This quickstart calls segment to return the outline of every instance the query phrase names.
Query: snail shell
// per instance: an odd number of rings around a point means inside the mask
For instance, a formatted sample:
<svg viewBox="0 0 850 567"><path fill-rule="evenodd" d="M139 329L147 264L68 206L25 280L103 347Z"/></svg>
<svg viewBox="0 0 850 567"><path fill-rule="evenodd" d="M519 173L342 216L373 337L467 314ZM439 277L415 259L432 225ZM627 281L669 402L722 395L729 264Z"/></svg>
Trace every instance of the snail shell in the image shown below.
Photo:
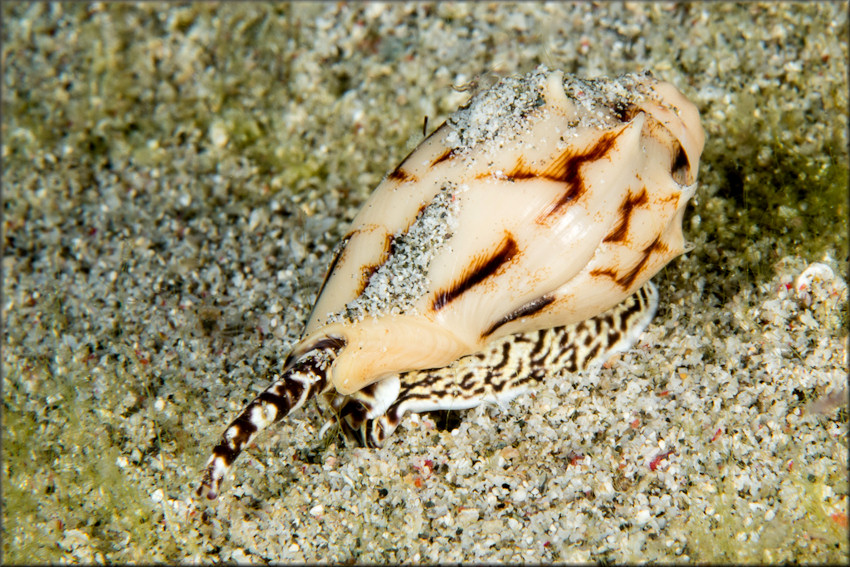
<svg viewBox="0 0 850 567"><path fill-rule="evenodd" d="M482 350L488 342L507 335L579 322L609 309L634 292L684 248L681 221L685 206L693 192L704 139L697 109L674 88L647 75L627 75L616 81L565 79L561 72L540 70L528 76L506 80L471 101L435 131L383 180L357 215L321 291L296 356L322 337L340 338L346 345L331 366L331 380L338 393L349 394L393 373L445 366L463 355Z"/></svg>
<svg viewBox="0 0 850 567"><path fill-rule="evenodd" d="M579 79L541 68L529 74L506 79L471 99L409 154L377 187L353 222L330 267L302 338L290 354L283 374L228 427L210 459L198 492L214 499L221 480L240 451L261 430L321 392L351 427L376 423L391 408L396 416L371 438L375 445L394 429L403 411L422 411L460 403L462 408L515 395L529 382L516 374L524 367L537 379L544 363L564 365L564 354L573 348L568 368L577 370L601 356L629 347L654 313L657 295L648 279L685 249L681 225L685 206L694 193L704 134L696 107L674 87L645 73L612 79ZM478 368L492 360L499 370L470 371L469 389L452 376L461 369ZM595 347L576 356L583 344Z"/></svg>

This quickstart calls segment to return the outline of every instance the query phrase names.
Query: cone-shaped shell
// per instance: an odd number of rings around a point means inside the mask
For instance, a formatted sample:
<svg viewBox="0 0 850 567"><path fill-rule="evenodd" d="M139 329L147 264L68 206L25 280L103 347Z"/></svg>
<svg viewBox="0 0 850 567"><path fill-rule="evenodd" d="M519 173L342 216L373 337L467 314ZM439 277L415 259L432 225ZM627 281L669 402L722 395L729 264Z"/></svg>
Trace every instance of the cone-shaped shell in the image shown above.
<svg viewBox="0 0 850 567"><path fill-rule="evenodd" d="M323 286L302 340L293 355L308 351L316 341L328 336L346 341L331 369L331 380L341 394L352 393L392 373L443 366L464 355L481 350L491 340L509 334L574 323L599 314L622 301L683 250L682 215L688 199L693 195L704 136L696 107L670 84L659 82L648 74L623 76L615 80L581 80L541 69L528 75L504 80L473 98L427 138L383 180L356 217Z"/></svg>

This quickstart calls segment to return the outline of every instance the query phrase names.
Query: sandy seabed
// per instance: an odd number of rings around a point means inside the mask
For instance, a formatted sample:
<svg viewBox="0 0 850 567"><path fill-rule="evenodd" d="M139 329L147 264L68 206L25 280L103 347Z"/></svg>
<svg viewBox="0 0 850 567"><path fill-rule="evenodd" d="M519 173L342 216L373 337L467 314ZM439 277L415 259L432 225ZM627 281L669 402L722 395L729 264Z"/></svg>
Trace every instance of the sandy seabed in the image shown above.
<svg viewBox="0 0 850 567"><path fill-rule="evenodd" d="M344 4L3 3L3 538L3 562L480 562L675 561L724 562L847 561L847 510L847 4ZM222 496L212 503L193 498L200 471L227 422L266 384L300 334L336 243L373 187L421 140L425 116L429 131L469 97L468 88L542 65L593 78L649 69L681 90L699 107L707 136L697 196L685 218L685 233L695 247L656 276L662 307L637 346L594 374L565 375L557 370L534 392L506 406L408 417L383 449L359 449L319 432L324 420L313 403L267 433L241 458Z"/></svg>

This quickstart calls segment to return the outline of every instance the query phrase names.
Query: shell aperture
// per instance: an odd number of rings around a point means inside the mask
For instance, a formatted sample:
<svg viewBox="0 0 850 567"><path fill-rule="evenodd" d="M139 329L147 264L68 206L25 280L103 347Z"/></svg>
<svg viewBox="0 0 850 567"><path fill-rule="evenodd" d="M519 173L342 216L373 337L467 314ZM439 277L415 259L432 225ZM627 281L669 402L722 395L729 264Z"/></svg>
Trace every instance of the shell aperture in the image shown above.
<svg viewBox="0 0 850 567"><path fill-rule="evenodd" d="M263 428L297 408L313 395L320 392L339 413L344 429L363 444L378 445L392 432L405 411L471 406L516 396L554 365L577 371L631 345L654 313L657 295L648 279L685 249L681 223L687 200L693 195L704 136L696 107L671 85L644 74L608 79L579 79L541 68L529 74L506 79L473 97L406 157L378 186L354 220L321 289L303 337L290 354L283 374L229 426L209 462L199 492L214 498L224 474L243 447ZM473 371L495 360L497 371ZM595 349L578 350L577 337Z"/></svg>

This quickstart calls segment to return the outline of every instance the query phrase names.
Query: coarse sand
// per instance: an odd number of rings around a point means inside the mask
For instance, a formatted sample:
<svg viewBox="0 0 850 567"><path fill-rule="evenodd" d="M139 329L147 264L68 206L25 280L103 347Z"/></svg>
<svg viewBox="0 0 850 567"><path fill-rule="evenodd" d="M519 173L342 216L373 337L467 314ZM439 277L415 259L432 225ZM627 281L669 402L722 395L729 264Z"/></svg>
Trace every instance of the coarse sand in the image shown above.
<svg viewBox="0 0 850 567"><path fill-rule="evenodd" d="M437 3L81 3L3 2L2 116L3 269L2 562L259 562L443 563L448 562L847 562L847 494L848 4L844 3ZM409 416L379 451L348 446L333 430L319 436L324 419L314 403L274 427L243 455L217 501L197 500L193 493L210 449L243 404L265 388L300 335L335 246L370 191L422 138L476 91L502 77L531 71L540 64L589 78L648 70L674 84L699 107L707 136L696 196L685 215L685 235L694 248L658 273L659 312L637 345L595 373L553 373L536 391L502 407Z"/></svg>

